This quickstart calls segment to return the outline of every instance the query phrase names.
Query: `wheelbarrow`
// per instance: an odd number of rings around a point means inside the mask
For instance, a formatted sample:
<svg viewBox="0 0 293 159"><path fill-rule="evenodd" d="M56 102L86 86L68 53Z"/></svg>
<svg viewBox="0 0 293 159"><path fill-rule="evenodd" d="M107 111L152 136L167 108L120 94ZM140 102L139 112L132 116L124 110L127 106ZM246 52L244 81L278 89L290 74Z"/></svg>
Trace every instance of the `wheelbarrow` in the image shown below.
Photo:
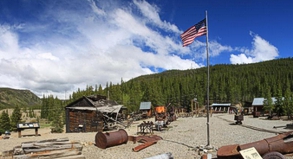
<svg viewBox="0 0 293 159"><path fill-rule="evenodd" d="M244 120L244 118L243 114L238 114L240 115L236 115L234 116L234 120L236 120L236 122L234 123L239 124L241 125L243 120Z"/></svg>

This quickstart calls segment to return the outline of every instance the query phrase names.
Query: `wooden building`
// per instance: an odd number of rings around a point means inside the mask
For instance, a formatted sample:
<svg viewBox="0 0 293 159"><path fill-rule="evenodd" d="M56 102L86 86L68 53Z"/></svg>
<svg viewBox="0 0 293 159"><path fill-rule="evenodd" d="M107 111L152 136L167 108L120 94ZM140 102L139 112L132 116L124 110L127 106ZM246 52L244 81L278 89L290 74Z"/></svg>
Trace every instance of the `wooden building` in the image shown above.
<svg viewBox="0 0 293 159"><path fill-rule="evenodd" d="M140 104L140 108L139 109L140 113L141 113L147 118L148 118L152 116L152 109L151 102L141 102Z"/></svg>
<svg viewBox="0 0 293 159"><path fill-rule="evenodd" d="M245 116L246 115L252 115L253 111L252 102L246 101L244 103L243 109L244 107L243 111Z"/></svg>
<svg viewBox="0 0 293 159"><path fill-rule="evenodd" d="M211 109L213 109L213 113L232 113L231 108L230 110L231 104L232 103L214 103L211 105Z"/></svg>
<svg viewBox="0 0 293 159"><path fill-rule="evenodd" d="M264 115L262 114L266 113L264 109L264 101L267 99L260 97L262 98L254 98L253 103L252 101L253 112L256 113L258 112L259 115ZM276 100L276 98L274 97L272 97L272 101L273 103L271 104L275 104Z"/></svg>
<svg viewBox="0 0 293 159"><path fill-rule="evenodd" d="M106 96L94 95L86 97L84 96L71 103L65 107L66 123L66 133L75 132L95 132L102 131L106 127L105 122L109 119L113 120L112 121L112 122L116 120L117 121L118 116L121 111L123 107L123 106L118 104L114 101L106 100Z"/></svg>

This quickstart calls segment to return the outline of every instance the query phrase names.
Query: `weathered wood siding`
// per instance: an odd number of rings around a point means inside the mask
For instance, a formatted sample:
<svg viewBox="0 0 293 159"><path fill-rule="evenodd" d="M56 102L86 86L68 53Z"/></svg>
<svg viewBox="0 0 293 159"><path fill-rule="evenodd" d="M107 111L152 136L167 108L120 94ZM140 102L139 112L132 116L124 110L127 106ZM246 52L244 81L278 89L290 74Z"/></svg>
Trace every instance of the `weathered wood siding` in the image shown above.
<svg viewBox="0 0 293 159"><path fill-rule="evenodd" d="M66 132L95 132L102 131L103 129L104 124L103 121L103 114L100 112L98 112L90 110L80 110L70 109L66 109L67 118L66 125Z"/></svg>

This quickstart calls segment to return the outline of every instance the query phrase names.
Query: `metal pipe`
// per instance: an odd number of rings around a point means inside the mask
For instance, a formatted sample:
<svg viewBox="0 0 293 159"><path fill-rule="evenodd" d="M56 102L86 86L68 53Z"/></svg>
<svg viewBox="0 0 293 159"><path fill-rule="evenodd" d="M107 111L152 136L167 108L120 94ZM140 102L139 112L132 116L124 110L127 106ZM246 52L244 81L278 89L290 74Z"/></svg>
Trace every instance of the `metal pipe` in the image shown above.
<svg viewBox="0 0 293 159"><path fill-rule="evenodd" d="M151 142L146 142L140 145L139 145L132 149L134 152L137 152L141 150L154 144L158 142L156 141L149 141Z"/></svg>
<svg viewBox="0 0 293 159"><path fill-rule="evenodd" d="M170 152L169 152L155 156L147 158L144 159L173 159L172 153Z"/></svg>
<svg viewBox="0 0 293 159"><path fill-rule="evenodd" d="M168 152L166 153L155 156L147 158L144 159L173 159L172 153Z"/></svg>
<svg viewBox="0 0 293 159"><path fill-rule="evenodd" d="M269 152L278 152L283 154L292 153L293 151L293 130L289 132L283 133L278 135L274 137L268 138L254 142L241 145L235 144L236 145L231 145L223 146L219 148L217 153L218 159L224 158L227 159L229 158L234 159L241 157L240 152L242 150L244 150L253 147L257 150L260 155L263 155Z"/></svg>

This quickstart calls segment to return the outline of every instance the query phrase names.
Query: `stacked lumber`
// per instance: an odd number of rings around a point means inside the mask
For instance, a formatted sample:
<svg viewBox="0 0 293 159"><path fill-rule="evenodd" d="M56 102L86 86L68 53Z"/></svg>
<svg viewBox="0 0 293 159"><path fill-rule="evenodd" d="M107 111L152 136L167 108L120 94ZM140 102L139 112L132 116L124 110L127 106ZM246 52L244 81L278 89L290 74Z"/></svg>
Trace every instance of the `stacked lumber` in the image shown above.
<svg viewBox="0 0 293 159"><path fill-rule="evenodd" d="M61 138L57 139L53 139L38 141L27 142L23 142L20 146L16 146L13 150L7 151L2 152L2 157L6 158L21 159L85 159L84 155L82 155L82 144L80 144L80 142L71 141L70 142L68 138Z"/></svg>

